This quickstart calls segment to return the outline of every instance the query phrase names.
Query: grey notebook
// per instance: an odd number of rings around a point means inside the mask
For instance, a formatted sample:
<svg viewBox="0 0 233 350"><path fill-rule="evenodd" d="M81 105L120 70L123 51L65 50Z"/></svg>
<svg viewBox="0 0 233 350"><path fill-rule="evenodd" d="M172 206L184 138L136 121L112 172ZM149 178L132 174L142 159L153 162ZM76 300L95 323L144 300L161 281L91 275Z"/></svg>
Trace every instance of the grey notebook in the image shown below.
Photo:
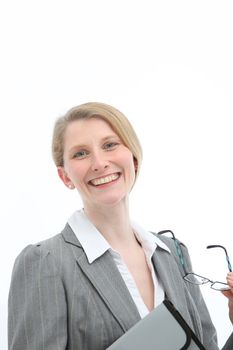
<svg viewBox="0 0 233 350"><path fill-rule="evenodd" d="M136 324L110 346L105 350L173 350L183 350L187 349L192 350L206 350L199 340L180 314L175 308L171 302L166 300L145 317Z"/></svg>

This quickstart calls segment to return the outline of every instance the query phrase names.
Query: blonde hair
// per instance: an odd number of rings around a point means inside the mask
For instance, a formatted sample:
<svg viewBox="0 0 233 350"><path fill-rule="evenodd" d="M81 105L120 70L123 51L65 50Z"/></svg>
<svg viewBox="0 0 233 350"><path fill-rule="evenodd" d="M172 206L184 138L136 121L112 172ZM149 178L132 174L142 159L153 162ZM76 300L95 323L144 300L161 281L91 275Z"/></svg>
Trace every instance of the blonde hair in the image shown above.
<svg viewBox="0 0 233 350"><path fill-rule="evenodd" d="M108 123L113 130L118 136L126 147L132 152L133 156L136 161L136 175L138 175L142 160L142 149L138 138L132 126L127 118L120 111L113 107L107 104L95 102L89 102L72 108L62 117L58 118L54 126L53 136L52 143L52 151L53 159L57 167L58 166L63 166L64 164L63 160L64 148L64 137L67 126L72 122L82 119L98 118L103 120Z"/></svg>

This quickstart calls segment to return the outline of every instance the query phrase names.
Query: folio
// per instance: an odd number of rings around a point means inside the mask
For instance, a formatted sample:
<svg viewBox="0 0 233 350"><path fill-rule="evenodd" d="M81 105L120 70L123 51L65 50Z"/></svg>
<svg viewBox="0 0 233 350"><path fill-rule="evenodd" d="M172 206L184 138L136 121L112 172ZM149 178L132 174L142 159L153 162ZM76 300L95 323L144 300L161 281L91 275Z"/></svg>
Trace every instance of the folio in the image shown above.
<svg viewBox="0 0 233 350"><path fill-rule="evenodd" d="M165 299L162 304L157 307L145 317L142 319L121 337L105 350L172 350L199 350L197 349L206 350L181 315L175 308L171 302Z"/></svg>

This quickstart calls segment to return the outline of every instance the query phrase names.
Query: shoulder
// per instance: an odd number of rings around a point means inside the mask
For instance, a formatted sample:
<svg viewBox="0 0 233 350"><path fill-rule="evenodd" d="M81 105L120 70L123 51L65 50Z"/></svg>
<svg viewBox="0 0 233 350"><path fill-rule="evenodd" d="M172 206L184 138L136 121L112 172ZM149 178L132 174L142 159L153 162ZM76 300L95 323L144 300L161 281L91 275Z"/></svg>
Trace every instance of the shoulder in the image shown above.
<svg viewBox="0 0 233 350"><path fill-rule="evenodd" d="M180 267L181 261L181 260L185 262L184 263L188 270L191 270L191 261L188 249L186 245L178 239L176 238L165 236L159 232L157 233L152 233L155 235L169 248L171 255L174 258ZM177 242L179 246L178 248L177 246Z"/></svg>
<svg viewBox="0 0 233 350"><path fill-rule="evenodd" d="M13 269L13 274L17 272L21 271L28 274L32 274L41 267L51 265L52 260L59 260L61 253L61 247L64 241L61 233L60 233L48 239L26 246L19 254L16 258Z"/></svg>
<svg viewBox="0 0 233 350"><path fill-rule="evenodd" d="M156 235L168 246L174 259L175 259L179 267L181 267L181 261L183 261L183 263L185 271L192 271L192 264L190 255L187 246L177 238L174 240L174 238L168 237L164 235L157 233ZM177 248L175 242L175 240L176 240L179 245L180 249L180 252Z"/></svg>
<svg viewBox="0 0 233 350"><path fill-rule="evenodd" d="M171 237L170 237L160 234L160 232L156 233L157 232L149 231L154 235L169 247L169 248L172 252L175 248L175 243L173 238ZM176 237L176 239L178 242L182 247L183 248L187 250L187 246L182 242L178 239Z"/></svg>
<svg viewBox="0 0 233 350"><path fill-rule="evenodd" d="M35 260L39 258L44 257L53 249L60 244L62 237L61 233L42 241L40 241L34 244L30 244L23 249L19 254L16 260L24 258L29 258L33 259L34 258Z"/></svg>
<svg viewBox="0 0 233 350"><path fill-rule="evenodd" d="M31 244L24 248L17 257L14 265L13 272L19 270L31 271L40 269L56 271L55 270L62 274L65 270L69 270L70 266L74 264L76 260L74 258L78 257L83 254L83 250L77 238L72 230L67 223L61 232L45 240L40 241L34 244Z"/></svg>

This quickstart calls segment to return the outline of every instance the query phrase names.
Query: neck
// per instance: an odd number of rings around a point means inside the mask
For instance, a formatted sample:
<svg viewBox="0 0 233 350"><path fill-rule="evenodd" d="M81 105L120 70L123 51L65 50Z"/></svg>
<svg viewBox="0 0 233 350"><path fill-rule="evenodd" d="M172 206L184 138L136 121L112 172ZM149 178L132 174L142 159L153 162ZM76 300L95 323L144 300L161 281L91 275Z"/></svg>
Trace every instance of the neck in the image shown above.
<svg viewBox="0 0 233 350"><path fill-rule="evenodd" d="M92 207L88 206L84 206L84 210L86 214L91 221L95 226L101 233L109 243L113 249L117 250L121 247L125 247L131 244L136 240L132 229L130 220L128 200L124 203L120 203L115 206L98 206Z"/></svg>

